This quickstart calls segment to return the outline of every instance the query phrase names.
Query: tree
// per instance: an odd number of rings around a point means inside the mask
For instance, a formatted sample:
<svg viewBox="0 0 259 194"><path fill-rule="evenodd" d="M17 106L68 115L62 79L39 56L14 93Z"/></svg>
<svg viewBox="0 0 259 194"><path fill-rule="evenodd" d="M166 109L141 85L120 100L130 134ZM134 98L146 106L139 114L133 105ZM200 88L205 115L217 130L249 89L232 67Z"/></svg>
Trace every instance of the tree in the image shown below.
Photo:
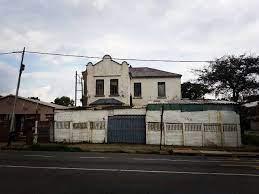
<svg viewBox="0 0 259 194"><path fill-rule="evenodd" d="M210 86L210 89L214 90L216 95L221 94L225 95L230 94L232 100L236 102L240 100L245 96L257 93L258 91L259 83L258 79L259 73L259 57L248 56L244 55L236 56L230 55L232 56L225 56L221 58L217 59L213 62L211 62L208 66L201 70L195 70L199 77L198 80L201 83Z"/></svg>
<svg viewBox="0 0 259 194"><path fill-rule="evenodd" d="M74 100L73 100L66 96L63 96L59 98L58 96L54 101L55 104L66 106L73 106L74 104Z"/></svg>
<svg viewBox="0 0 259 194"><path fill-rule="evenodd" d="M259 101L259 93L258 95L254 95L246 96L244 99L245 102L248 102Z"/></svg>
<svg viewBox="0 0 259 194"><path fill-rule="evenodd" d="M30 99L36 100L40 101L39 97L27 97Z"/></svg>
<svg viewBox="0 0 259 194"><path fill-rule="evenodd" d="M197 83L186 82L182 84L181 83L182 98L187 98L192 100L196 99L203 98L205 94L209 93L212 91L206 85Z"/></svg>

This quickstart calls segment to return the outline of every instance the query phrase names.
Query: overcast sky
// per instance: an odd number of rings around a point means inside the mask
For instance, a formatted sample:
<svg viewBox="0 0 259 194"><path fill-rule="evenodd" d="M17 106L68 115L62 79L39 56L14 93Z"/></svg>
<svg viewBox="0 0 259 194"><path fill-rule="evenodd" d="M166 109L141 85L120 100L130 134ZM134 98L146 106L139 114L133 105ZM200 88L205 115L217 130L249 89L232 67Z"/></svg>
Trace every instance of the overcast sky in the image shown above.
<svg viewBox="0 0 259 194"><path fill-rule="evenodd" d="M227 54L233 54L238 55L243 53L254 54L259 54L259 0L253 0L140 0L123 1L119 0L79 0L28 0L24 1L18 0L0 0L0 52L17 50L21 50L25 46L27 50L33 51L54 52L102 57L106 53L113 57L130 58L157 59L190 60L212 60ZM26 54L24 61L26 68L22 76L20 95L25 96L38 96L41 100L52 101L56 97L64 95L74 97L74 75L76 70L81 72L89 61L96 62L96 60L80 59ZM0 55L0 95L14 93L16 85L19 66L20 54L8 56ZM127 61L131 66L146 66L182 74L182 82L193 79L194 75L190 71L194 68L201 68L206 63L179 63L135 62Z"/></svg>

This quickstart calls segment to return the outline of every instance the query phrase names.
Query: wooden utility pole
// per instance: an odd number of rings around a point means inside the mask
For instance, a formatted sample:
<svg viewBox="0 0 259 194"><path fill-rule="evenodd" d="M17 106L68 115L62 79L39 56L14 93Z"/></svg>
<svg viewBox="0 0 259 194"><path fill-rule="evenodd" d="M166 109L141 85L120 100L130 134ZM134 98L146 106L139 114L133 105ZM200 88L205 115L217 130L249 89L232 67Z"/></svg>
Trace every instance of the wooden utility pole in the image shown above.
<svg viewBox="0 0 259 194"><path fill-rule="evenodd" d="M24 47L22 52L22 56L21 58L19 74L18 79L17 85L15 98L14 100L12 112L11 116L11 120L9 134L8 142L8 146L11 145L11 142L15 135L15 129L14 125L15 117L15 112L16 104L18 96L20 84L21 75L25 68L25 64L24 66L23 62L25 50L25 47Z"/></svg>
<svg viewBox="0 0 259 194"><path fill-rule="evenodd" d="M77 72L76 70L75 79L75 101L74 104L76 108L77 105Z"/></svg>

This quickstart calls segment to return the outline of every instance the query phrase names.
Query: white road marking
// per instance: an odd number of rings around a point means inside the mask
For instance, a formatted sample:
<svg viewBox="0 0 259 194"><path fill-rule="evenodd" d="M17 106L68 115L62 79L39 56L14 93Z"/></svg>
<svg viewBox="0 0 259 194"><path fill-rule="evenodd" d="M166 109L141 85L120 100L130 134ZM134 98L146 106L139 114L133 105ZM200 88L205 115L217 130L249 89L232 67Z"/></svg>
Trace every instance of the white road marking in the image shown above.
<svg viewBox="0 0 259 194"><path fill-rule="evenodd" d="M105 159L110 157L79 157L82 159Z"/></svg>
<svg viewBox="0 0 259 194"><path fill-rule="evenodd" d="M252 168L259 169L259 166L255 165L244 165L240 164L242 165L238 164L222 164L219 166L228 167L248 167Z"/></svg>
<svg viewBox="0 0 259 194"><path fill-rule="evenodd" d="M55 156L45 155L23 155L26 157L39 157L50 158Z"/></svg>
<svg viewBox="0 0 259 194"><path fill-rule="evenodd" d="M202 163L225 163L242 164L249 164L258 163L258 161L254 161L246 162L241 161L225 160L193 160L177 159L170 159L156 158L158 159L154 158L132 158L133 160L146 161L160 161L177 162L185 162Z"/></svg>
<svg viewBox="0 0 259 194"><path fill-rule="evenodd" d="M190 160L176 159L166 159L156 158L158 159L150 158L132 158L133 160L148 161L163 161L178 162L201 162L201 160Z"/></svg>
<svg viewBox="0 0 259 194"><path fill-rule="evenodd" d="M94 171L113 172L124 172L143 173L163 174L182 174L201 175L207 175L226 176L238 176L255 177L259 177L259 174L254 174L238 173L234 173L214 172L205 172L177 171L172 171L156 170L152 170L132 169L112 169L92 168L82 168L72 167L68 167L44 166L25 166L7 165L0 165L0 168L16 168L35 169L39 169L58 170L69 170L88 171Z"/></svg>

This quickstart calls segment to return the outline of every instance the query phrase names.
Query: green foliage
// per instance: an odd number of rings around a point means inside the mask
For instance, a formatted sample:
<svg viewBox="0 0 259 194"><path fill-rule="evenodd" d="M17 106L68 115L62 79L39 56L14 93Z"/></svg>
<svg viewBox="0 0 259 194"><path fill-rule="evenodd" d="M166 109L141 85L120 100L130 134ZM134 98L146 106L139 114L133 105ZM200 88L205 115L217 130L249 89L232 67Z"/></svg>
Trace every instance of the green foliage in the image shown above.
<svg viewBox="0 0 259 194"><path fill-rule="evenodd" d="M251 96L246 96L244 99L245 102L248 102L259 101L259 95L249 95Z"/></svg>
<svg viewBox="0 0 259 194"><path fill-rule="evenodd" d="M248 135L244 134L242 140L243 138L243 144L248 145L252 145L259 146L259 136L247 134Z"/></svg>
<svg viewBox="0 0 259 194"><path fill-rule="evenodd" d="M40 101L39 97L27 97L30 99L36 100Z"/></svg>
<svg viewBox="0 0 259 194"><path fill-rule="evenodd" d="M257 93L258 91L259 83L258 79L259 73L259 57L255 57L251 56L241 55L237 57L232 55L230 56L225 56L221 58L217 59L213 62L211 62L209 66L201 70L194 70L199 76L198 81L203 84L208 85L214 90L216 94L231 94L231 100L236 101L242 100L243 97L246 96Z"/></svg>
<svg viewBox="0 0 259 194"><path fill-rule="evenodd" d="M63 97L57 98L54 100L55 105L56 104L66 106L73 106L74 104L74 100L73 100L66 96L61 96Z"/></svg>
<svg viewBox="0 0 259 194"><path fill-rule="evenodd" d="M210 93L211 91L208 86L207 86L203 84L187 82L186 82L182 84L181 83L182 98L187 98L193 100L203 98L205 94Z"/></svg>

